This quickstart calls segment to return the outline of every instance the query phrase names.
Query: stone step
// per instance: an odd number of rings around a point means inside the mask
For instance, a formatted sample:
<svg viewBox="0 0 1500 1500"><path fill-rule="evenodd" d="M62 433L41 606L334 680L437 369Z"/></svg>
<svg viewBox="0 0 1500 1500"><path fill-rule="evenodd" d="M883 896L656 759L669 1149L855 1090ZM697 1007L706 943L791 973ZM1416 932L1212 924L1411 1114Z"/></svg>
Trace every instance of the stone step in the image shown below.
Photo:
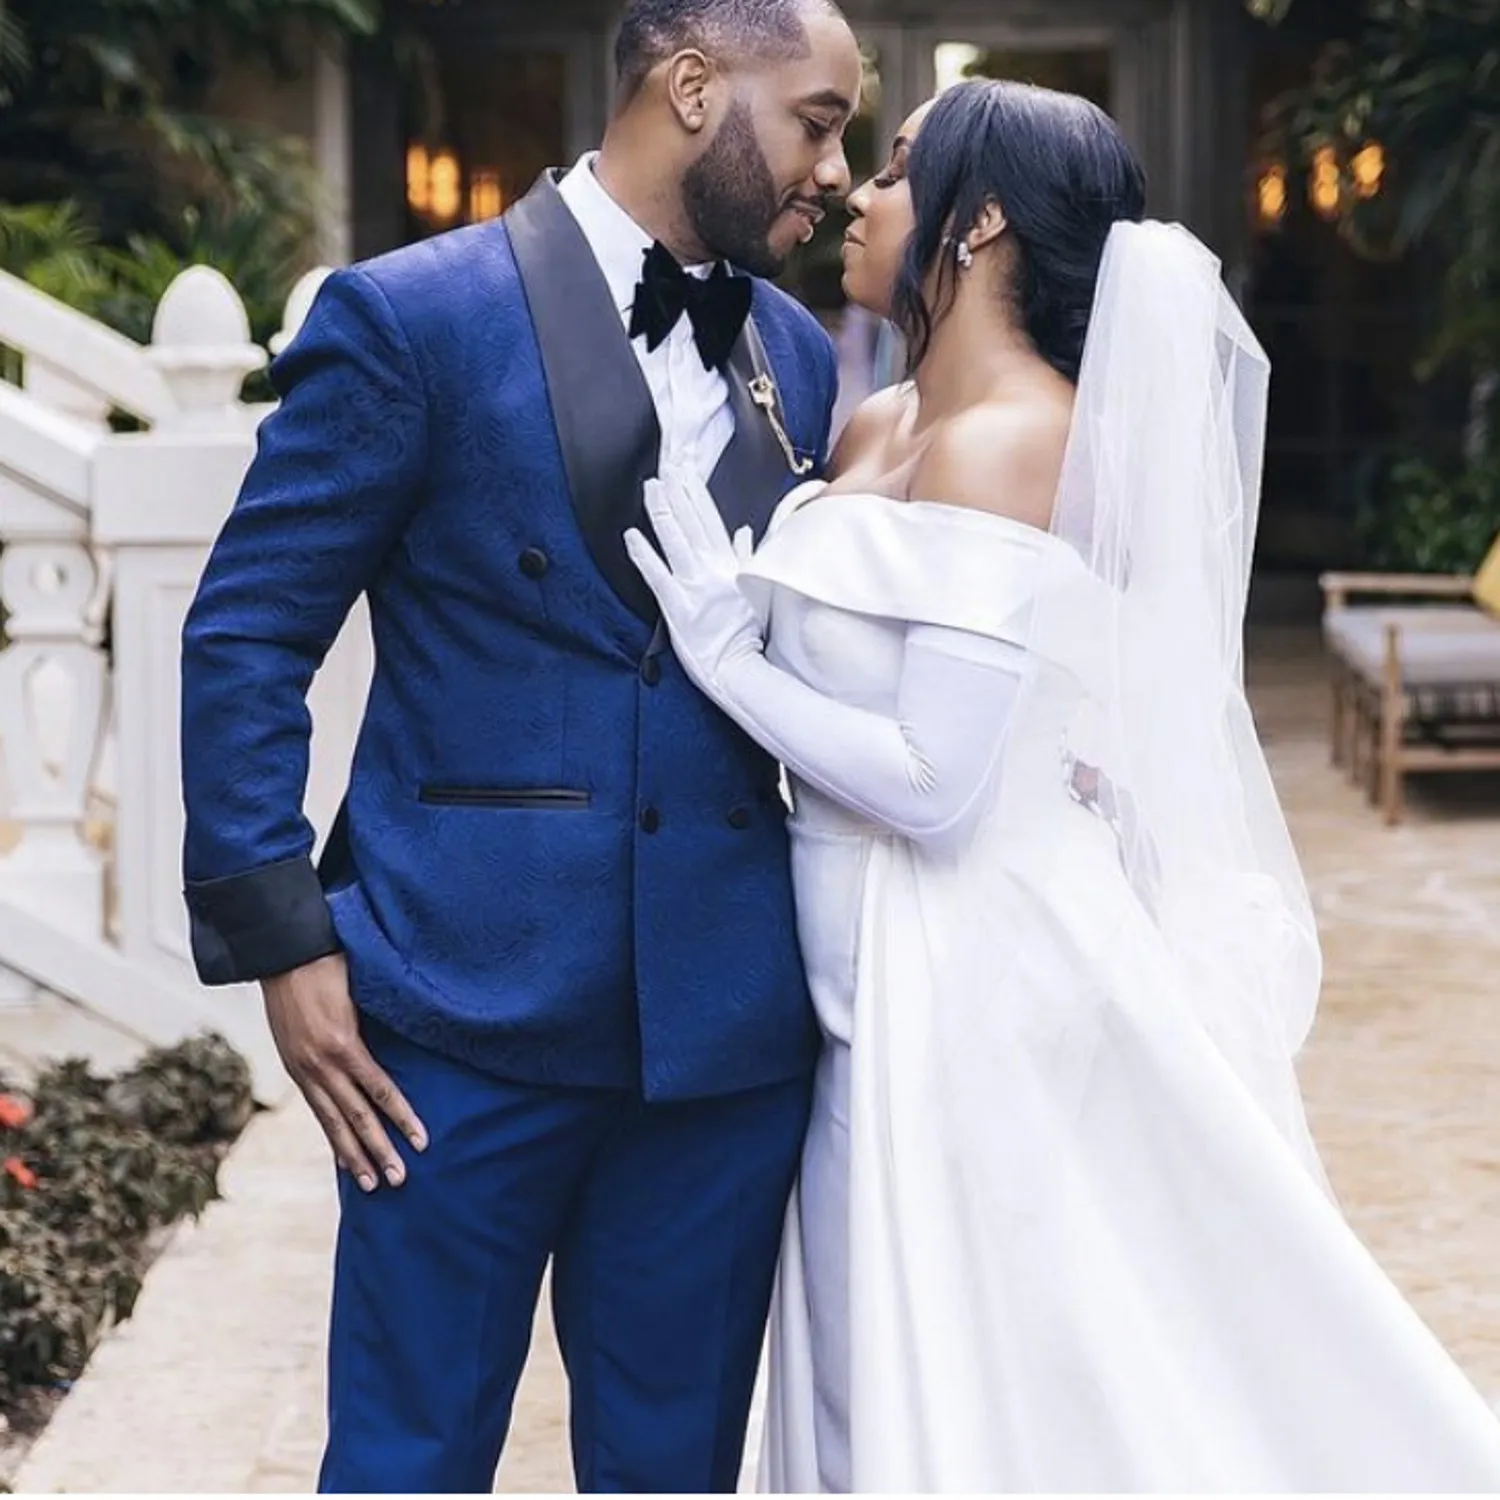
<svg viewBox="0 0 1500 1500"><path fill-rule="evenodd" d="M147 1048L145 1042L77 1004L54 994L44 992L36 1000L12 1006L0 1006L0 1074L17 1082L28 1081L44 1065L67 1058L85 1057L96 1072L109 1074L131 1066Z"/></svg>

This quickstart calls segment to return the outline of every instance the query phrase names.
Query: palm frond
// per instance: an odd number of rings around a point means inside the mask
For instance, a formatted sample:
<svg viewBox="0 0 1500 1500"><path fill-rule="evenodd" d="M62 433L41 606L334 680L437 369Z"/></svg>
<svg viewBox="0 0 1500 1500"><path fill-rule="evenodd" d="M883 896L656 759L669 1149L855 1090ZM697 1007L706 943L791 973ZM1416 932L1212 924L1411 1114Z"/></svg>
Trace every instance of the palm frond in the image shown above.
<svg viewBox="0 0 1500 1500"><path fill-rule="evenodd" d="M74 203L19 205L0 203L0 266L21 275L26 264L52 256L92 251L97 245L97 232Z"/></svg>

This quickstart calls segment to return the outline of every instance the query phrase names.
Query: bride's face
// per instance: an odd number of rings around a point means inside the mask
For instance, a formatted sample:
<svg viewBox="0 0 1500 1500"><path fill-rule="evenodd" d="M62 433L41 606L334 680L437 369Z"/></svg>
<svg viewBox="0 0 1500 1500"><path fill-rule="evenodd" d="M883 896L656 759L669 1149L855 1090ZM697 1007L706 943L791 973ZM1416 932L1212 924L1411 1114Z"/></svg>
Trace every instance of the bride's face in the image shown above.
<svg viewBox="0 0 1500 1500"><path fill-rule="evenodd" d="M915 229L915 218L906 171L910 149L934 101L929 101L914 112L901 127L884 170L856 190L846 202L854 221L846 233L843 251L843 288L848 299L884 317L890 314L893 294L906 246Z"/></svg>

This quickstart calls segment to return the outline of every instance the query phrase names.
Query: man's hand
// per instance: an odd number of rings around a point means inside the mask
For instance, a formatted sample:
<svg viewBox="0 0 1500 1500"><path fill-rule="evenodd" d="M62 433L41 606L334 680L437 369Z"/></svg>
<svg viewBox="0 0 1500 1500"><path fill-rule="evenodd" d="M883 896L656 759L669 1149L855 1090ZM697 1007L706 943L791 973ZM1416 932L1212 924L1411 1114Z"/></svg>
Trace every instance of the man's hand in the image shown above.
<svg viewBox="0 0 1500 1500"><path fill-rule="evenodd" d="M405 1169L380 1117L388 1117L419 1152L427 1147L425 1127L389 1076L380 1068L360 1037L357 1012L349 993L346 959L341 955L331 955L262 982L269 1024L282 1061L321 1124L338 1161L367 1193L375 1190L381 1178L395 1188L405 1180Z"/></svg>

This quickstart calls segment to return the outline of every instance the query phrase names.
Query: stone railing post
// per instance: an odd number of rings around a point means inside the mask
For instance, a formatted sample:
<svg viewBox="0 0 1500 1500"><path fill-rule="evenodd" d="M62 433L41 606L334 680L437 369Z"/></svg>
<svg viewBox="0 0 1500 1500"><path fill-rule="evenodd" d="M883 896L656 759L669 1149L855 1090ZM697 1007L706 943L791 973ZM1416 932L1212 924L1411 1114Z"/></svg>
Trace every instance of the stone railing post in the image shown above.
<svg viewBox="0 0 1500 1500"><path fill-rule="evenodd" d="M247 377L267 364L267 352L251 342L249 319L243 303L232 284L216 269L197 265L178 275L163 297L154 319L152 344L146 355L172 393L178 411L157 423L156 431L243 430L241 391Z"/></svg>
<svg viewBox="0 0 1500 1500"><path fill-rule="evenodd" d="M7 817L19 832L19 842L0 862L0 894L96 941L104 932L104 866L101 851L87 838L86 821L91 780L107 710L108 678L98 600L103 571L78 516L58 505L8 534L0 561L0 599L7 613L7 642L0 654L0 724L4 724L4 761L10 799Z"/></svg>
<svg viewBox="0 0 1500 1500"><path fill-rule="evenodd" d="M311 310L317 295L323 284L332 273L331 267L320 266L304 274L291 290L284 313L282 329L270 340L270 352L278 357L297 335Z"/></svg>

